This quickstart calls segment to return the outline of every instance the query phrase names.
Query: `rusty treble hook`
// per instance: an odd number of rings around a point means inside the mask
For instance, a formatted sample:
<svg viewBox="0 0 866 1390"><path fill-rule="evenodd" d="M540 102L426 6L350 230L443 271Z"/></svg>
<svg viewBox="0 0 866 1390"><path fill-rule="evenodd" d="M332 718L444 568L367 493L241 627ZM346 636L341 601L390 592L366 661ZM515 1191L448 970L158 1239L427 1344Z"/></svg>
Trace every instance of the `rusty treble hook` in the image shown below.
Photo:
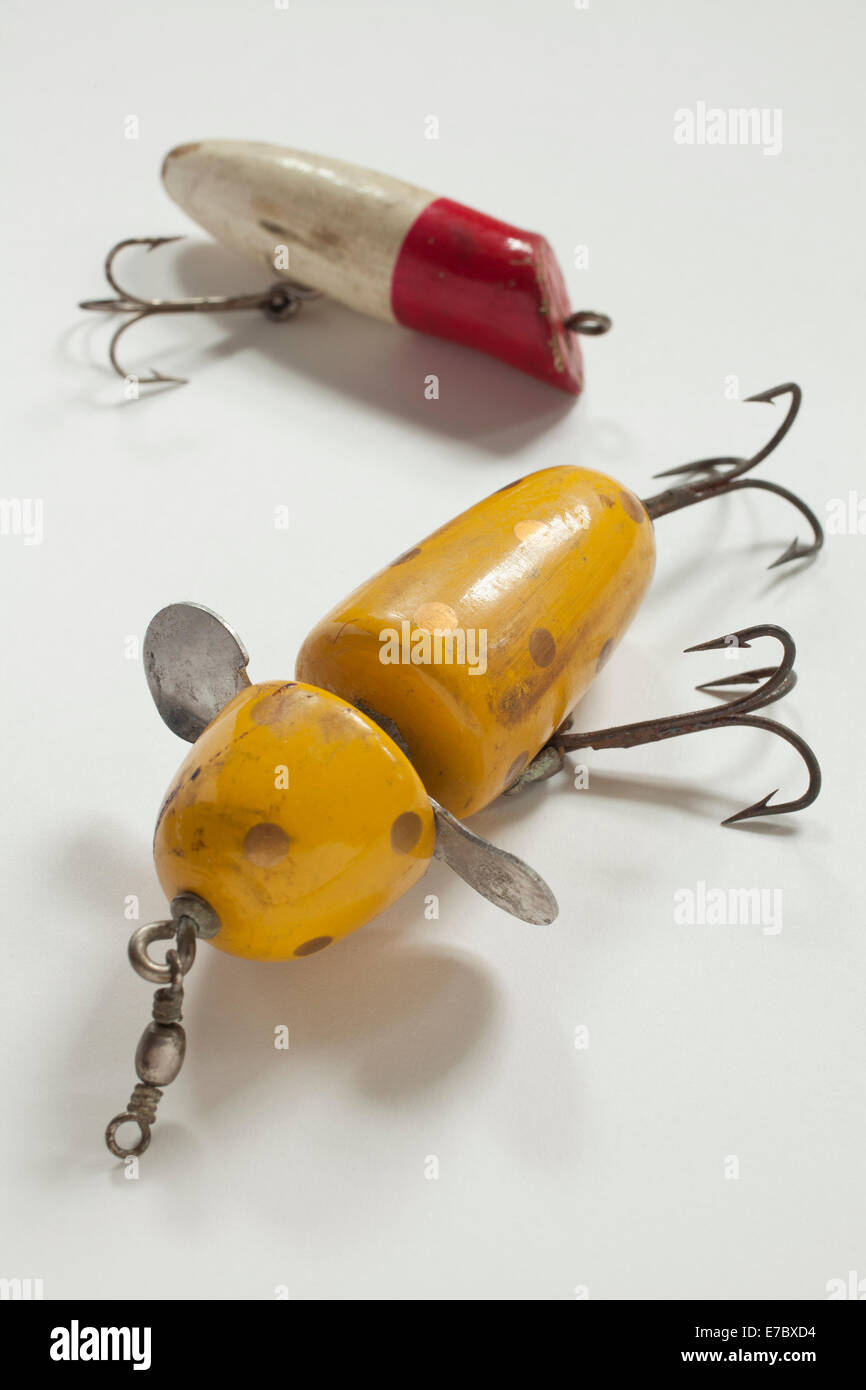
<svg viewBox="0 0 866 1390"><path fill-rule="evenodd" d="M781 643L784 652L778 666L759 668L710 681L696 688L701 691L724 686L762 681L758 689L744 693L721 707L711 707L678 715L580 733L571 732L568 720L546 745L559 756L585 748L601 749L634 747L709 729L744 726L759 728L777 735L796 749L806 765L810 783L801 797L783 803L769 804L778 789L724 820L722 825L730 825L749 818L794 812L804 809L817 798L821 787L821 771L816 755L798 733L775 721L755 716L752 712L784 697L796 684L796 675L793 668L796 652L794 641L786 629L773 625L755 625L688 648L685 652L706 651L734 645L748 648L754 638L773 637Z"/></svg>
<svg viewBox="0 0 866 1390"><path fill-rule="evenodd" d="M769 492L782 497L793 505L810 524L813 534L812 543L806 544L796 539L768 568L774 568L783 564L815 554L823 545L823 532L820 522L809 506L794 493L775 483L759 479L742 479L742 475L752 469L772 453L791 428L800 408L803 394L798 384L791 382L779 385L746 398L746 402L772 403L780 396L790 394L791 399L785 418L767 443L750 458L720 457L692 462L662 471L655 477L666 477L681 474L694 474L690 480L641 501L652 520L689 506L741 489L752 488Z"/></svg>
<svg viewBox="0 0 866 1390"><path fill-rule="evenodd" d="M144 238L128 238L117 243L107 255L104 267L105 277L117 297L81 301L78 307L87 310L124 313L129 316L114 333L109 346L109 358L114 371L125 380L131 375L119 363L116 352L120 338L133 324L153 315L192 312L221 312L258 309L271 321L284 322L296 315L303 302L321 297L318 292L287 280L281 280L264 291L228 296L202 296L173 300L141 297L123 289L115 278L113 264L118 254L129 246L145 246L150 251L167 244L182 240L182 235ZM138 378L139 385L164 384L186 384L188 379L165 375L151 368L150 375Z"/></svg>

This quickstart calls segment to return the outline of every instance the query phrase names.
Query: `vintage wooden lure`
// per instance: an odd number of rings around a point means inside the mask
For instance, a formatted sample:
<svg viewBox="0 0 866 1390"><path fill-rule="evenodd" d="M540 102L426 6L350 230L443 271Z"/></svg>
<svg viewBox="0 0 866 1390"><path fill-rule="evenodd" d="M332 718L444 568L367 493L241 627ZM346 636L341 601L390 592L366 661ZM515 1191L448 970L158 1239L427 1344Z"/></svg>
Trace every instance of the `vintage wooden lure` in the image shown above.
<svg viewBox="0 0 866 1390"><path fill-rule="evenodd" d="M642 501L611 477L579 467L547 468L501 489L401 554L329 614L303 643L294 679L249 684L246 649L226 623L198 604L173 604L155 616L144 639L145 670L158 710L170 729L194 745L166 794L153 838L156 870L171 905L172 919L137 928L129 945L132 965L158 986L153 1015L136 1052L137 1083L126 1110L107 1127L107 1145L120 1158L145 1151L162 1089L179 1071L186 1043L180 1022L184 981L199 937L234 955L268 961L305 958L338 942L407 893L437 855L491 902L524 921L550 924L558 913L553 893L532 867L474 834L460 821L503 793L554 774L572 749L626 747L719 727L746 725L777 734L797 750L809 770L809 787L800 798L779 803L766 796L724 822L800 810L816 799L822 779L815 755L798 734L756 713L793 687L795 646L787 631L767 624L745 628L688 650L707 650L773 636L784 649L781 663L708 684L754 687L726 704L677 716L582 733L571 730L569 715L628 627L650 583L655 558L654 518L750 484L740 476L775 447L796 414L800 391L789 384L754 399L792 395L787 418L768 445L751 459L710 460L686 467L697 477ZM776 484L755 484L791 500L814 526L811 544L793 543L777 563L813 554L822 543L821 527L806 505ZM147 947L158 938L173 941L164 964L153 961ZM121 1145L117 1129L133 1120L139 1135L132 1148Z"/></svg>
<svg viewBox="0 0 866 1390"><path fill-rule="evenodd" d="M131 322L153 313L259 307L275 320L290 317L311 294L324 294L359 312L472 347L574 396L581 391L583 373L578 334L601 334L611 327L607 316L591 311L572 312L562 273L545 238L401 181L342 161L269 144L210 139L176 146L163 161L163 181L170 196L217 241L285 278L264 294L179 301L143 300L120 289L111 271L115 254L123 247L140 243L152 248L177 238L130 239L115 246L106 263L107 277L120 298L85 302L82 307L121 310L133 315ZM112 341L111 359L116 371L126 377L113 352L125 323ZM153 373L140 382L182 381Z"/></svg>
<svg viewBox="0 0 866 1390"><path fill-rule="evenodd" d="M793 543L776 564L813 554L823 540L819 521L800 499L774 484L741 477L775 447L793 423L802 397L798 387L789 383L749 399L767 402L790 392L790 409L772 441L750 460L716 459L689 466L697 480L641 501L616 480L578 467L554 467L509 484L408 550L332 610L306 639L297 661L297 675L396 725L427 790L457 816L473 815L527 774L542 749L542 767L552 771L558 765L548 744L612 654L646 594L655 566L654 520L674 510L745 486L764 488L789 499L813 524L812 544ZM441 631L446 659L424 659L423 632ZM399 653L392 663L381 634L399 634ZM450 653L468 651L470 659L454 660ZM414 660L412 640L422 656Z"/></svg>

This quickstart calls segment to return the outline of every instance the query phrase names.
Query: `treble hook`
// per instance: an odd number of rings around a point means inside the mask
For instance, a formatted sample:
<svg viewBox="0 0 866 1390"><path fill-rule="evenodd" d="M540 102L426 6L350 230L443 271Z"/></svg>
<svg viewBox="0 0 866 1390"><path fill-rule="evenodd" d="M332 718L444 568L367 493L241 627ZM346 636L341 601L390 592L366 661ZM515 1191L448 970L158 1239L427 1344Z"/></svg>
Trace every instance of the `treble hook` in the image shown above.
<svg viewBox="0 0 866 1390"><path fill-rule="evenodd" d="M271 321L283 322L294 316L304 301L320 297L319 292L285 280L276 283L267 290L231 296L203 296L174 300L141 297L123 289L116 280L113 268L115 259L123 249L133 246L146 246L149 252L159 247L184 239L181 235L143 238L128 238L117 243L107 255L104 266L105 277L111 288L116 291L116 297L81 301L78 307L87 310L124 313L130 316L115 332L109 345L109 358L114 371L124 380L129 375L118 362L116 351L120 338L134 324L152 315L191 312L220 312L259 309ZM151 368L150 375L138 379L140 385L161 384L185 384L188 379L165 375Z"/></svg>
<svg viewBox="0 0 866 1390"><path fill-rule="evenodd" d="M779 736L799 752L810 775L806 792L795 800L769 805L778 789L723 821L722 825L730 825L749 818L799 811L811 804L818 796L821 786L821 769L814 752L799 735L787 727L769 719L754 716L752 712L784 697L796 684L796 675L793 669L796 652L794 641L786 629L773 625L756 625L686 649L686 653L712 650L729 646L750 647L751 639L768 636L779 640L784 651L778 667L764 667L713 680L697 687L701 691L721 686L764 681L757 689L739 696L720 708L711 707L679 715L580 733L568 732L570 720L555 734L548 745L562 754L584 748L602 749L634 747L708 729L745 726L759 728Z"/></svg>
<svg viewBox="0 0 866 1390"><path fill-rule="evenodd" d="M691 505L741 489L753 488L770 492L787 500L806 518L812 528L813 540L808 545L796 539L768 568L774 568L791 561L816 554L823 544L823 530L817 517L803 500L787 489L775 483L758 479L741 480L741 475L752 469L772 453L791 428L800 408L803 392L795 382L779 385L746 398L746 402L772 403L780 396L790 393L791 399L785 418L767 443L750 458L719 457L687 463L659 472L655 477L666 477L681 474L696 474L689 481L642 500L643 505L652 520Z"/></svg>

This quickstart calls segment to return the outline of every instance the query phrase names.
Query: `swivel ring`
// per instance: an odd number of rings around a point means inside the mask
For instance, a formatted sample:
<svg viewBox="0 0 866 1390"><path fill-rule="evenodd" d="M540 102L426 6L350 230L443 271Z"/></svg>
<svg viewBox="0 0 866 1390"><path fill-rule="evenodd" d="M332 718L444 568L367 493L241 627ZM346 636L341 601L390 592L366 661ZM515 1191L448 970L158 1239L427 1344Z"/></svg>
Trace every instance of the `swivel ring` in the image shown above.
<svg viewBox="0 0 866 1390"><path fill-rule="evenodd" d="M130 963L142 978L159 985L170 985L173 981L173 972L169 962L156 962L150 955L147 948L152 941L176 939L179 963L182 971L185 975L194 962L196 950L196 940L193 926L189 919L185 918L180 922L173 920L165 920L143 925L134 931L129 941L128 952Z"/></svg>

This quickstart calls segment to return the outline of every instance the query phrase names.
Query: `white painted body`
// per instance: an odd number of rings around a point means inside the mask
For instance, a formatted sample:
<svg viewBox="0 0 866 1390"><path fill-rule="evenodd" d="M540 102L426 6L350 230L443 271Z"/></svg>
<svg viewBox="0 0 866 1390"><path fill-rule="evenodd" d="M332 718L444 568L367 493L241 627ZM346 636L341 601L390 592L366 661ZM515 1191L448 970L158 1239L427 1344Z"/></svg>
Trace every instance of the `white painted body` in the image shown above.
<svg viewBox="0 0 866 1390"><path fill-rule="evenodd" d="M354 309L389 322L396 321L390 304L394 265L407 232L435 195L396 179L337 160L262 143L218 139L178 146L164 159L163 178L167 191L180 207L219 242L279 274L320 291ZM280 248L288 248L288 266L280 263Z"/></svg>

